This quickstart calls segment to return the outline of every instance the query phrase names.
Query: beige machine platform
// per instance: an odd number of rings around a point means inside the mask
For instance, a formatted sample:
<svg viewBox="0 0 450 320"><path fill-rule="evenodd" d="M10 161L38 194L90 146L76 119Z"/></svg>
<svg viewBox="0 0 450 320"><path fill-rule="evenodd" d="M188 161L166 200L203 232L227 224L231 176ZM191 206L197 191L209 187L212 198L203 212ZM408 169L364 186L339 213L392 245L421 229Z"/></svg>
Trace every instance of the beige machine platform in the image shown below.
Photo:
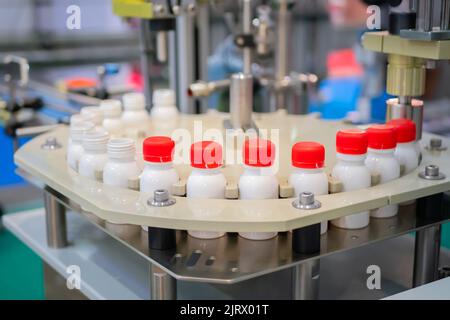
<svg viewBox="0 0 450 320"><path fill-rule="evenodd" d="M309 211L299 210L292 206L292 199L257 200L194 200L176 196L176 204L168 207L156 208L148 205L147 201L153 195L127 189L120 189L106 186L99 182L82 177L68 167L65 160L68 135L68 127L62 126L28 142L15 154L15 161L19 168L68 198L79 204L83 209L94 214L100 218L118 223L142 225L165 228L184 230L188 229L236 232L241 231L286 231L390 204L395 204L450 190L450 150L432 151L422 147L423 158L421 165L417 170L394 181L362 190L316 197L322 204L321 208ZM335 162L335 150L334 143L336 131L349 125L340 122L325 122L310 116L302 116L286 115L283 111L271 114L256 114L253 119L259 129L279 129L279 178L287 177L291 169L290 160L290 148L296 142L302 140L313 140L324 144L326 148L326 167L329 172ZM197 116L181 115L174 127L187 129L192 132L196 121L201 121L204 130L222 127L226 114L211 113ZM426 165L437 165L447 178L435 181L422 179L418 175ZM224 171L229 181L237 181L242 166L225 164ZM56 137L63 148L51 150L41 148L48 137ZM179 165L177 168L182 178L186 177L190 169L187 165ZM428 144L429 140L437 136L424 133L422 145ZM450 146L450 139L441 138L444 146ZM156 132L155 124L150 124L150 134Z"/></svg>

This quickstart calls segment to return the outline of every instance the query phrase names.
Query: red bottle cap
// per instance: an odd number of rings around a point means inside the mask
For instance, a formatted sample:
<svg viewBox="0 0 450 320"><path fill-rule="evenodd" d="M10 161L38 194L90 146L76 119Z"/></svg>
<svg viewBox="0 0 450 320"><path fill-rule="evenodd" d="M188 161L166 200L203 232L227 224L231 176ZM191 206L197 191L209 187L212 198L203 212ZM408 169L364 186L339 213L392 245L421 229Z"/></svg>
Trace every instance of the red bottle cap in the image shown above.
<svg viewBox="0 0 450 320"><path fill-rule="evenodd" d="M395 127L390 125L374 125L367 129L368 137L368 147L372 149L384 150L389 149L394 149L397 143Z"/></svg>
<svg viewBox="0 0 450 320"><path fill-rule="evenodd" d="M339 131L336 136L336 148L338 153L350 155L362 155L367 153L368 139L367 132L357 129L345 129Z"/></svg>
<svg viewBox="0 0 450 320"><path fill-rule="evenodd" d="M292 148L292 165L297 168L312 169L321 168L324 166L325 154L325 150L324 146L318 143L314 142L297 142Z"/></svg>
<svg viewBox="0 0 450 320"><path fill-rule="evenodd" d="M223 163L222 152L222 146L214 141L201 141L195 143L191 145L190 160L191 158L191 166L195 168L206 169L211 169L221 167Z"/></svg>
<svg viewBox="0 0 450 320"><path fill-rule="evenodd" d="M395 127L396 131L397 143L406 143L415 141L416 137L416 126L414 122L408 119L395 119L388 122L388 125L391 125Z"/></svg>
<svg viewBox="0 0 450 320"><path fill-rule="evenodd" d="M262 139L250 139L245 141L244 146L243 153L244 161L245 165L256 167L268 167L272 165L275 159L275 145L271 141Z"/></svg>
<svg viewBox="0 0 450 320"><path fill-rule="evenodd" d="M143 143L143 156L144 160L149 162L160 163L171 162L173 159L173 155L174 151L175 143L171 138L164 136L154 136L145 139Z"/></svg>

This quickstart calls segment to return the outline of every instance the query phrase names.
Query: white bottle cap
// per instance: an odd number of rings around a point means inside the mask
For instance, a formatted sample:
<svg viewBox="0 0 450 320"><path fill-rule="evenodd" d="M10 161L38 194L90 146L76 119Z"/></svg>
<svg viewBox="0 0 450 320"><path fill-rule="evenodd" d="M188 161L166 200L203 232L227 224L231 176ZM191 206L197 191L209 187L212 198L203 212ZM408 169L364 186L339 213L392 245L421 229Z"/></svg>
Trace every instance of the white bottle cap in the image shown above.
<svg viewBox="0 0 450 320"><path fill-rule="evenodd" d="M77 122L73 124L72 124L70 128L70 136L72 140L72 141L81 143L83 140L84 135L88 132L93 130L95 126L92 122Z"/></svg>
<svg viewBox="0 0 450 320"><path fill-rule="evenodd" d="M120 100L110 99L106 99L108 100L102 100L100 104L100 108L103 112L104 118L115 118L120 117L122 110L122 104Z"/></svg>
<svg viewBox="0 0 450 320"><path fill-rule="evenodd" d="M94 129L89 131L84 134L82 144L85 151L102 151L106 152L107 148L107 144L109 139L109 135L107 131L102 128L96 128Z"/></svg>
<svg viewBox="0 0 450 320"><path fill-rule="evenodd" d="M95 106L89 106L81 108L81 112L80 110L81 115L89 117L91 122L92 122L96 125L99 126L102 124L103 120L103 112L99 107Z"/></svg>
<svg viewBox="0 0 450 320"><path fill-rule="evenodd" d="M128 93L123 95L122 99L123 101L123 105L125 110L141 110L145 109L145 96L141 93Z"/></svg>
<svg viewBox="0 0 450 320"><path fill-rule="evenodd" d="M173 90L169 89L158 89L154 91L152 101L154 106L174 106L176 102L175 96L175 92Z"/></svg>
<svg viewBox="0 0 450 320"><path fill-rule="evenodd" d="M107 147L108 157L112 159L130 159L128 158L134 159L135 155L135 142L133 139L125 138L114 138L116 139L112 139L108 142Z"/></svg>

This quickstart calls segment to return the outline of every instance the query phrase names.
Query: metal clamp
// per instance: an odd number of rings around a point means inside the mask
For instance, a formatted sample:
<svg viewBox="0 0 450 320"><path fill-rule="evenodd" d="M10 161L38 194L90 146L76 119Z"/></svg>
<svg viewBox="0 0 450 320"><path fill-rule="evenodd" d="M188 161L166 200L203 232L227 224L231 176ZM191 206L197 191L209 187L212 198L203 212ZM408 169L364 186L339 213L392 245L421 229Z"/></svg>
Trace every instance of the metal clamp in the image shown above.
<svg viewBox="0 0 450 320"><path fill-rule="evenodd" d="M426 166L424 171L419 173L419 177L423 179L430 180L442 180L446 178L445 174L444 174L439 171L439 167L435 165L430 165Z"/></svg>
<svg viewBox="0 0 450 320"><path fill-rule="evenodd" d="M159 189L154 191L154 196L147 201L148 205L156 207L164 207L174 205L177 201L173 198L171 198L168 191L164 189Z"/></svg>
<svg viewBox="0 0 450 320"><path fill-rule="evenodd" d="M317 209L321 207L321 203L319 201L315 200L314 194L311 192L304 192L300 194L298 199L292 202L293 207L297 209L304 210L310 210Z"/></svg>

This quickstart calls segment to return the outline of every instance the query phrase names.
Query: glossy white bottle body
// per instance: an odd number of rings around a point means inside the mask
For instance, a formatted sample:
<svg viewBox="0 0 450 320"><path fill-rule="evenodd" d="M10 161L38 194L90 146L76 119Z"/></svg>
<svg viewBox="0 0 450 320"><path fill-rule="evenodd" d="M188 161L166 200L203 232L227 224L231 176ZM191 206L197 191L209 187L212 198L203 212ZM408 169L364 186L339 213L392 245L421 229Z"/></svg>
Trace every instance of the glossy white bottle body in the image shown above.
<svg viewBox="0 0 450 320"><path fill-rule="evenodd" d="M278 198L278 180L275 175L270 171L272 171L270 167L264 168L245 166L244 171L239 180L239 199L274 199ZM278 232L242 232L238 234L244 238L252 240L265 240L270 239L276 236Z"/></svg>
<svg viewBox="0 0 450 320"><path fill-rule="evenodd" d="M148 193L153 194L155 190L160 189L166 189L171 193L172 185L180 180L177 172L174 168L172 162L160 163L155 163L146 161L140 178L140 191Z"/></svg>
<svg viewBox="0 0 450 320"><path fill-rule="evenodd" d="M103 171L103 183L106 185L124 188L128 188L128 181L138 179L141 172L135 159L135 150L134 141L131 139L111 139L108 145L108 160Z"/></svg>
<svg viewBox="0 0 450 320"><path fill-rule="evenodd" d="M219 168L213 169L205 169L193 168L193 169L187 180L186 187L186 195L188 198L207 199L225 199L226 180L225 177ZM202 239L212 239L221 237L225 234L224 232L204 231L193 231L189 230L188 232L191 236Z"/></svg>
<svg viewBox="0 0 450 320"><path fill-rule="evenodd" d="M342 191L344 192L367 188L371 187L371 175L369 169L365 166L364 161L367 155L350 155L337 153L338 162L333 169L332 173L332 177L338 180L342 183L343 189ZM332 220L331 223L337 227L345 229L359 229L364 228L369 225L370 219L370 214L368 210L363 212L347 216Z"/></svg>
<svg viewBox="0 0 450 320"><path fill-rule="evenodd" d="M96 171L102 171L105 165L108 160L108 156L107 155L106 150L102 151L89 151L85 149L80 159L78 168L78 172L80 175L96 180L96 174L95 176Z"/></svg>
<svg viewBox="0 0 450 320"><path fill-rule="evenodd" d="M103 121L103 128L110 134L111 138L119 138L124 136L124 126L120 117L120 116L116 117L106 118Z"/></svg>
<svg viewBox="0 0 450 320"><path fill-rule="evenodd" d="M314 169L294 168L293 172L289 175L289 181L290 185L294 187L296 198L303 192L311 192L315 195L324 195L328 194L328 177L322 168ZM321 224L321 234L326 233L328 228L328 221L322 221Z"/></svg>
<svg viewBox="0 0 450 320"><path fill-rule="evenodd" d="M70 168L78 172L78 167L79 161L84 152L84 149L82 145L83 137L85 133L90 131L94 129L94 124L90 122L86 122L82 121L80 116L79 118L80 120L71 124L70 129L70 135L68 143L67 152L67 162Z"/></svg>
<svg viewBox="0 0 450 320"><path fill-rule="evenodd" d="M398 161L394 155L395 149L380 150L368 148L368 155L365 161L366 165L372 174L380 174L380 184L382 184L400 178L400 165ZM380 208L371 211L371 216L377 218L387 218L395 216L398 212L398 204L390 205Z"/></svg>
<svg viewBox="0 0 450 320"><path fill-rule="evenodd" d="M419 166L419 162L420 152L418 152L417 144L414 140L414 142L404 143L398 143L394 154L400 165L404 165L404 174L407 174L415 170Z"/></svg>
<svg viewBox="0 0 450 320"><path fill-rule="evenodd" d="M151 110L150 113L151 117L156 120L172 120L178 116L179 112L176 106L162 106L154 105Z"/></svg>
<svg viewBox="0 0 450 320"><path fill-rule="evenodd" d="M125 110L122 115L121 119L126 134L130 136L135 136L139 131L143 131L147 130L149 117L147 110Z"/></svg>

